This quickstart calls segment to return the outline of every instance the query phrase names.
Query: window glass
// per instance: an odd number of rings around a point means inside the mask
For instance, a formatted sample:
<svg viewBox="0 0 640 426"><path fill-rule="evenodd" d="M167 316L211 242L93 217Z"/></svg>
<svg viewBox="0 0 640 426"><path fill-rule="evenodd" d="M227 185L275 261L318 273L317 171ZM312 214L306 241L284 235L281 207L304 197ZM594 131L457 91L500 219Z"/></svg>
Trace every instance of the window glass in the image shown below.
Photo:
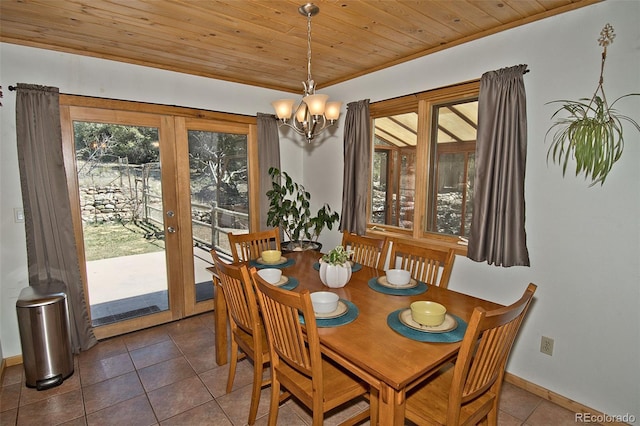
<svg viewBox="0 0 640 426"><path fill-rule="evenodd" d="M427 200L428 205L432 205L426 231L451 235L468 236L471 222L473 185L475 166L475 147L477 124L477 101L442 105L434 107L434 128L436 136L432 142L432 150L435 160L433 170L434 180L433 190Z"/></svg>
<svg viewBox="0 0 640 426"><path fill-rule="evenodd" d="M370 226L411 235L415 238L424 238L435 233L453 238L469 235L472 215L472 201L475 167L475 152L479 82L471 82L375 103L370 106L373 130L373 149L370 203Z"/></svg>
<svg viewBox="0 0 640 426"><path fill-rule="evenodd" d="M193 220L193 235L195 243L206 247L206 256L212 247L229 254L227 232L248 231L249 227L248 141L247 134L234 134L195 130L188 130L191 198L191 212Z"/></svg>
<svg viewBox="0 0 640 426"><path fill-rule="evenodd" d="M416 178L417 113L411 112L378 118L374 119L374 152L372 190L371 221L375 223L390 225L406 229L413 229L414 213L414 201Z"/></svg>

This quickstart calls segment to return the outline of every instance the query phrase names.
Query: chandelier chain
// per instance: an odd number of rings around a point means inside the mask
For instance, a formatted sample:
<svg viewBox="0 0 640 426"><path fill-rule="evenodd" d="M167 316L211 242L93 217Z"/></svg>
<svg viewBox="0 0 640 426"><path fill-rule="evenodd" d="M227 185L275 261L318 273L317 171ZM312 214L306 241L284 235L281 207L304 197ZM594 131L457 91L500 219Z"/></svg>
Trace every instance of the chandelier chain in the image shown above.
<svg viewBox="0 0 640 426"><path fill-rule="evenodd" d="M307 72L308 70L307 81L308 81L312 80L311 63L312 52L311 49L311 22L312 14L308 12L307 17L308 24L307 27L307 43L308 47L307 54Z"/></svg>

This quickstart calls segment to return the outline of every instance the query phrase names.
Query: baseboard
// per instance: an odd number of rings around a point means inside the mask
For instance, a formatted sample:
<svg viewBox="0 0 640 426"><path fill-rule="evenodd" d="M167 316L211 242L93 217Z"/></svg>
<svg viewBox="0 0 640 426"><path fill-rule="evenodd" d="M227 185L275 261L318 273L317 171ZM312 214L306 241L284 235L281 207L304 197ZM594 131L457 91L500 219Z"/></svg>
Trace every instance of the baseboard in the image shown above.
<svg viewBox="0 0 640 426"><path fill-rule="evenodd" d="M6 363L5 366L8 367L23 364L22 354L6 358L2 361Z"/></svg>
<svg viewBox="0 0 640 426"><path fill-rule="evenodd" d="M577 413L588 413L594 418L606 419L606 415L603 413L586 406L533 383L507 372L505 375L505 381L513 385L529 392L545 400L549 401L570 411ZM627 423L619 422L609 421L602 424L623 426L628 425Z"/></svg>
<svg viewBox="0 0 640 426"><path fill-rule="evenodd" d="M5 368L11 366L23 364L22 355L17 355L15 356L14 356L2 359L0 363L0 385L1 385L4 372Z"/></svg>

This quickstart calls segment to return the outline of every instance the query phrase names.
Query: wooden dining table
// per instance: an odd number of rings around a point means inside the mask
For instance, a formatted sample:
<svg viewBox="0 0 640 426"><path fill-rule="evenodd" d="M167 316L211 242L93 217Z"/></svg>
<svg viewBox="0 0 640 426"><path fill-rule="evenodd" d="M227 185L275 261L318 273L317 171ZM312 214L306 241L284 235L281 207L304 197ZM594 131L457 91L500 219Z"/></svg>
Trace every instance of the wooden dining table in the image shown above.
<svg viewBox="0 0 640 426"><path fill-rule="evenodd" d="M283 254L292 265L282 268L283 275L297 279L300 283L293 291L308 289L312 291L332 291L357 307L357 317L351 323L330 327L319 327L318 331L323 354L345 367L369 383L372 388L376 389L379 397L379 425L403 425L405 417L405 400L406 392L433 374L446 363L455 358L460 346L460 341L450 343L444 342L433 343L414 340L392 329L387 320L391 313L410 307L411 302L418 300L431 300L443 304L449 313L467 323L474 308L480 306L490 311L502 305L436 286L428 286L425 293L414 295L392 295L377 291L369 285L370 280L384 275L383 271L364 266L353 274L350 280L343 288L331 289L324 286L314 265L321 256L316 250ZM222 291L217 287L215 299L215 346L217 363L221 365L227 362L228 341L226 308Z"/></svg>

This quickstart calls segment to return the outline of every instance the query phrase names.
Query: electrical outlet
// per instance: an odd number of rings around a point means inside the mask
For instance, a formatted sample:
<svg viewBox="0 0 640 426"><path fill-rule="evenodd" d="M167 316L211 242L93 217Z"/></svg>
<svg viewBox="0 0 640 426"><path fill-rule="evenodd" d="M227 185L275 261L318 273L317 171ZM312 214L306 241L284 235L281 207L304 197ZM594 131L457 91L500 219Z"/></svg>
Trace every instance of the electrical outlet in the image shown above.
<svg viewBox="0 0 640 426"><path fill-rule="evenodd" d="M542 336L541 340L540 351L542 353L552 356L553 351L554 341L553 339L545 336Z"/></svg>

